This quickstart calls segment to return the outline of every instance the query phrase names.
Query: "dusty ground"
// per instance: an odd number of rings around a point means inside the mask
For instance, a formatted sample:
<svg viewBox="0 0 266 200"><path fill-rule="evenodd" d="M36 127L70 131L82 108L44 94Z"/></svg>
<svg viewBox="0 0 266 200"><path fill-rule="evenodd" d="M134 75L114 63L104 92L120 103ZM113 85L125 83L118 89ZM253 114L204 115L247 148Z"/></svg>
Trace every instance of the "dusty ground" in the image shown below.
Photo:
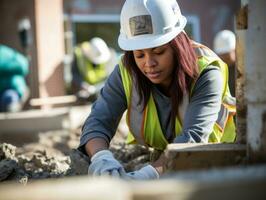
<svg viewBox="0 0 266 200"><path fill-rule="evenodd" d="M86 175L88 166L88 158L81 153L76 149L79 143L79 139L81 131L79 130L66 131L62 130L43 133L38 134L38 138L36 142L26 143L20 146L16 146L6 143L0 143L0 181L5 181L14 180L24 184L33 179L58 178L68 176ZM115 139L112 142L110 148L114 155L123 165L128 172L139 168L149 160L149 154L150 150L144 147L137 145L126 145L124 142L124 134L118 129Z"/></svg>

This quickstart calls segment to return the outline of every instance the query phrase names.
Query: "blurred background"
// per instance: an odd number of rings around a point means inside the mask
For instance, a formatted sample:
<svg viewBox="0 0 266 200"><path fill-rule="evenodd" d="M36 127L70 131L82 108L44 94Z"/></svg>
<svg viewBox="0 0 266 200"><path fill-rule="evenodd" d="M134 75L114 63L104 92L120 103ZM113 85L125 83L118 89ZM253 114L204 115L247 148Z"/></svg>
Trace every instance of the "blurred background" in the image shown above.
<svg viewBox="0 0 266 200"><path fill-rule="evenodd" d="M93 37L98 36L105 40L107 44L119 53L121 52L117 44L117 40L119 32L119 14L124 0L41 0L0 0L0 43L15 49L27 56L30 62L29 71L27 81L30 91L30 98L39 98L65 95L69 93L69 86L71 79L70 67L73 57L73 50L76 45ZM188 24L186 28L187 33L195 40L213 48L213 40L216 33L224 29L235 31L235 15L241 4L240 0L201 0L200 2L191 0L179 0L178 2L183 13L188 18Z"/></svg>

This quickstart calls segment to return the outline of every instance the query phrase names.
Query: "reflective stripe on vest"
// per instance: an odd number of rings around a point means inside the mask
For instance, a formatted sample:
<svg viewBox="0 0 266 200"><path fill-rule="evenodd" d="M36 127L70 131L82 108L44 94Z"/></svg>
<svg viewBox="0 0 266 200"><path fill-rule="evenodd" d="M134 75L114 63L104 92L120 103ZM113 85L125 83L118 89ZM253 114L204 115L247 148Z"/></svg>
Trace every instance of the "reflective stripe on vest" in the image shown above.
<svg viewBox="0 0 266 200"><path fill-rule="evenodd" d="M105 64L101 64L97 65L94 67L93 65L84 55L81 48L80 47L76 47L75 50L75 54L77 59L77 63L79 71L82 75L85 81L92 85L98 83L102 81L107 78L107 73L105 69Z"/></svg>
<svg viewBox="0 0 266 200"><path fill-rule="evenodd" d="M157 111L152 94L151 94L146 107L142 110L143 106L138 104L139 97L136 88L136 84L131 84L135 82L122 64L122 62L120 62L119 66L121 74L123 85L126 95L128 107L127 116L127 122L130 132L127 139L127 143L137 143L149 146L159 150L164 150L168 143L162 131ZM227 84L228 76L227 66L210 50L203 46L198 45L194 47L198 57L198 63L200 74L210 65L214 65L220 68L224 79L223 90L223 100L217 121L209 138L209 142L233 142L235 138L235 125L232 117L235 113L235 103L234 105ZM180 116L176 119L175 130L176 135L179 135L182 131L182 122L183 118ZM193 95L193 86L191 90L191 95ZM178 108L181 109L182 105ZM188 103L188 99L187 101L186 106Z"/></svg>
<svg viewBox="0 0 266 200"><path fill-rule="evenodd" d="M220 110L218 114L218 118L214 126L213 131L209 138L209 142L234 142L236 135L235 131L236 133L235 126L233 117L236 112L236 103L235 98L231 96L229 89L228 82L228 68L226 64L212 51L207 47L197 43L193 44L196 53L198 57L198 65L201 73L207 66L211 65L218 66L223 76L223 85L222 104Z"/></svg>

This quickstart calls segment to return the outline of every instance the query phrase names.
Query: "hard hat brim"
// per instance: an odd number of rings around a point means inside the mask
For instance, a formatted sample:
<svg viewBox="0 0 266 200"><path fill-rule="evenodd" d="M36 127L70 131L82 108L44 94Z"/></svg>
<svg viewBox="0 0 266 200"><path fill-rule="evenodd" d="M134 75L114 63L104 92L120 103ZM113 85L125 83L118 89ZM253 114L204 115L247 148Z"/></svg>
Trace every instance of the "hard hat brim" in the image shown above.
<svg viewBox="0 0 266 200"><path fill-rule="evenodd" d="M180 21L180 25L178 27L172 28L174 29L170 32L158 35L151 35L151 34L136 36L133 38L129 38L131 39L126 38L125 35L120 33L118 40L119 47L123 50L128 51L138 50L152 48L156 47L161 46L169 42L175 38L179 33L183 31L186 25L187 21L185 17L183 15L182 18Z"/></svg>

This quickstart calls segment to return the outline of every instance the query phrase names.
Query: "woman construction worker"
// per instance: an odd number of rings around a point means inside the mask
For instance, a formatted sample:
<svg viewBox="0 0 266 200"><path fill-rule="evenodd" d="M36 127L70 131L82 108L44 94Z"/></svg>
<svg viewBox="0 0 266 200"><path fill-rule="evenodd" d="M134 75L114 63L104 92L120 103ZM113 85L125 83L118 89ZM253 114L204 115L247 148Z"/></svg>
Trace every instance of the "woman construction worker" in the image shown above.
<svg viewBox="0 0 266 200"><path fill-rule="evenodd" d="M130 132L127 139L127 143L136 143L151 147L159 151L163 151L169 143L197 143L220 142L233 142L235 138L235 128L233 118L235 111L234 101L230 95L227 82L228 76L227 65L208 48L189 39L184 30L187 20L182 14L176 1L172 0L126 0L121 12L121 18L120 23L121 27L118 42L119 46L125 51L120 61L108 79L98 99L93 106L92 110L83 127L79 149L87 154L92 159L88 170L91 175L108 175L134 179L157 179L163 172L164 158L163 154L155 161L134 172L125 172L122 165L114 158L108 148L123 113L127 110L127 122Z"/></svg>

